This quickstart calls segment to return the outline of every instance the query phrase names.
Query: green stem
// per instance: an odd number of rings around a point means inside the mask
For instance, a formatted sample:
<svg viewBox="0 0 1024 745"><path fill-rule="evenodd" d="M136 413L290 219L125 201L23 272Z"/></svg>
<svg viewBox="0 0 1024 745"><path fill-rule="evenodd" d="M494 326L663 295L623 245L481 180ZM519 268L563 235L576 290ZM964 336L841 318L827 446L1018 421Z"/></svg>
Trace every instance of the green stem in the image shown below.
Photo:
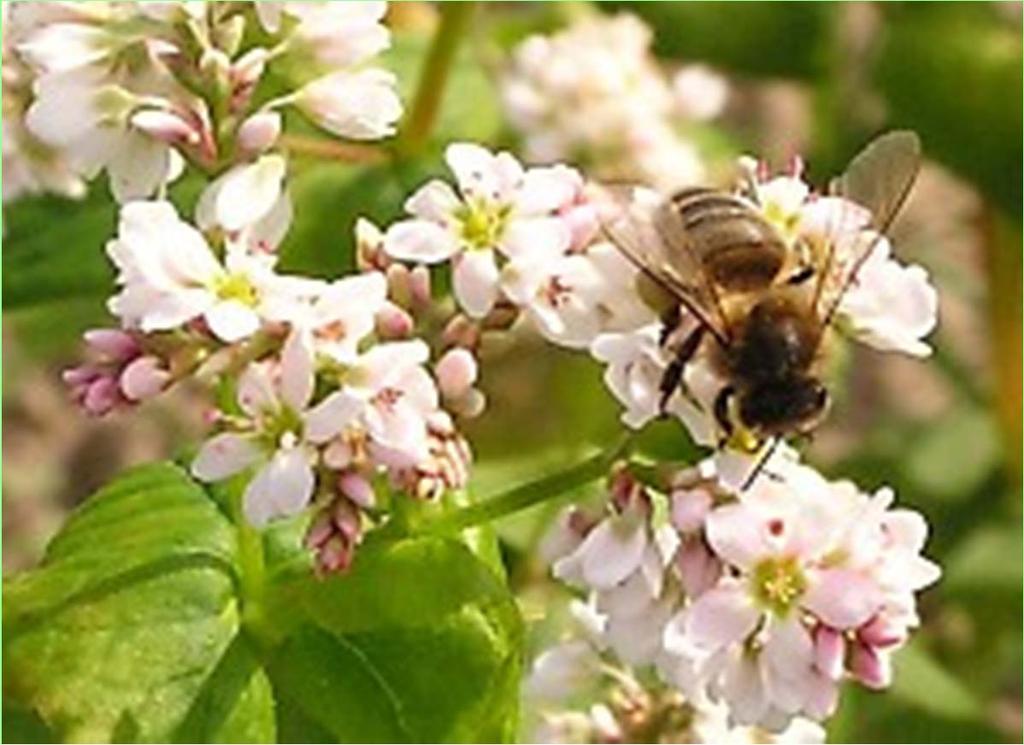
<svg viewBox="0 0 1024 745"><path fill-rule="evenodd" d="M427 143L439 110L449 73L461 39L475 10L476 2L446 2L440 4L440 24L427 55L418 84L414 100L397 145L398 151L403 155L415 154Z"/></svg>
<svg viewBox="0 0 1024 745"><path fill-rule="evenodd" d="M266 570L262 534L248 522L243 512L241 493L235 503L235 522L238 533L238 557L240 572L240 594L242 599L241 614L243 626L249 631L254 639L268 647L273 646L274 635L266 617L265 591L266 585Z"/></svg>
<svg viewBox="0 0 1024 745"><path fill-rule="evenodd" d="M557 498L572 490L606 475L610 467L625 453L631 440L631 436L626 436L613 447L597 454L564 470L533 482L518 486L497 497L461 508L445 514L430 523L426 529L431 532L451 532L490 522L505 516L534 506L546 501Z"/></svg>

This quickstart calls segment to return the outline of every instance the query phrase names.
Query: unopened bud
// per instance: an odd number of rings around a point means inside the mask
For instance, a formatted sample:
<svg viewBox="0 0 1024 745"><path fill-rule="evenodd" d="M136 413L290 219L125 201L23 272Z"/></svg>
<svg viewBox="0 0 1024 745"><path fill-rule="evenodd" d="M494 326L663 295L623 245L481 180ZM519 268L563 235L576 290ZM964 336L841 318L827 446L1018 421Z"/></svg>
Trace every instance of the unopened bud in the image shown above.
<svg viewBox="0 0 1024 745"><path fill-rule="evenodd" d="M128 400L136 402L148 399L157 395L166 388L171 379L169 371L165 369L162 362L156 356L148 355L139 358L130 363L122 372L119 379L119 385L122 393Z"/></svg>
<svg viewBox="0 0 1024 745"><path fill-rule="evenodd" d="M680 489L671 493L671 518L673 526L680 532L687 533L699 531L703 527L705 519L712 506L712 497L706 490L698 488L691 490Z"/></svg>
<svg viewBox="0 0 1024 745"><path fill-rule="evenodd" d="M415 325L414 320L410 314L400 307L389 302L376 314L375 323L377 332L380 337L387 340L395 340L408 338L413 332Z"/></svg>
<svg viewBox="0 0 1024 745"><path fill-rule="evenodd" d="M409 268L402 264L396 263L387 267L386 274L388 285L388 297L394 302L404 308L410 308L412 295L411 289L410 272Z"/></svg>
<svg viewBox="0 0 1024 745"><path fill-rule="evenodd" d="M383 249L383 234L373 222L363 217L358 217L355 226L357 267L362 271L374 269L385 270L390 263Z"/></svg>
<svg viewBox="0 0 1024 745"><path fill-rule="evenodd" d="M857 630L857 635L859 639L870 646L883 648L898 645L906 640L906 629L901 625L894 623L883 615L877 615Z"/></svg>
<svg viewBox="0 0 1024 745"><path fill-rule="evenodd" d="M506 301L499 301L481 322L482 329L489 331L503 331L509 329L518 318L520 311L516 305Z"/></svg>
<svg viewBox="0 0 1024 745"><path fill-rule="evenodd" d="M424 265L419 265L410 270L409 280L411 299L414 308L424 308L430 305L432 301L431 284L431 276L429 268Z"/></svg>
<svg viewBox="0 0 1024 745"><path fill-rule="evenodd" d="M481 415L486 407L487 400L485 394L481 391L475 388L470 390L454 404L454 410L460 416L466 419L470 419L475 418Z"/></svg>
<svg viewBox="0 0 1024 745"><path fill-rule="evenodd" d="M460 398L466 394L477 380L478 372L477 360L469 350L458 346L447 351L437 363L435 370L442 395L446 398L454 400Z"/></svg>
<svg viewBox="0 0 1024 745"><path fill-rule="evenodd" d="M815 666L820 672L831 680L838 681L843 673L845 658L845 641L841 632L822 623L814 632L814 646Z"/></svg>
<svg viewBox="0 0 1024 745"><path fill-rule="evenodd" d="M884 689L890 685L892 676L891 662L889 654L880 651L873 647L860 643L854 643L850 655L850 671L854 677L867 687L876 690Z"/></svg>
<svg viewBox="0 0 1024 745"><path fill-rule="evenodd" d="M232 67L230 59L223 51L213 48L209 48L204 51L199 64L199 68L202 75L213 82L218 92L222 95L230 95L230 84Z"/></svg>
<svg viewBox="0 0 1024 745"><path fill-rule="evenodd" d="M136 357L141 351L135 339L128 333L119 329L93 329L83 333L83 339L90 348L104 357L108 358L112 361L125 361Z"/></svg>
<svg viewBox="0 0 1024 745"><path fill-rule="evenodd" d="M121 402L121 398L117 381L113 377L104 376L99 378L89 385L81 402L83 407L88 414L95 416L101 416L107 414Z"/></svg>
<svg viewBox="0 0 1024 745"><path fill-rule="evenodd" d="M200 142L200 134L193 126L179 115L165 110L151 109L139 111L133 114L130 121L132 126L161 142L173 145L194 145Z"/></svg>
<svg viewBox="0 0 1024 745"><path fill-rule="evenodd" d="M710 551L702 539L692 536L686 538L676 554L676 562L681 583L688 597L696 598L715 585L721 575L721 564Z"/></svg>
<svg viewBox="0 0 1024 745"><path fill-rule="evenodd" d="M456 314L449 322L443 331L442 340L446 346L459 346L473 350L478 347L480 339L480 330L476 323L463 314Z"/></svg>
<svg viewBox="0 0 1024 745"><path fill-rule="evenodd" d="M238 131L238 146L247 153L256 154L264 152L273 146L282 131L282 121L279 113L272 111L262 111L251 116L242 123Z"/></svg>
<svg viewBox="0 0 1024 745"><path fill-rule="evenodd" d="M339 490L354 503L360 507L365 508L372 508L376 501L374 490L366 477L356 472L349 471L344 473L339 477L338 484Z"/></svg>

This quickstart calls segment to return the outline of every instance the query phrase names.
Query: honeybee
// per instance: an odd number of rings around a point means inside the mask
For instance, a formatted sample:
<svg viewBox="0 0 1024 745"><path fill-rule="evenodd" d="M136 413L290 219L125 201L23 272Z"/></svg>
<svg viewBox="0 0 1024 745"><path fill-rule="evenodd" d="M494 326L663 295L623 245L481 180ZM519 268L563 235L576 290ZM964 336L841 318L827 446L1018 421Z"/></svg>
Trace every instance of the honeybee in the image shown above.
<svg viewBox="0 0 1024 745"><path fill-rule="evenodd" d="M835 318L842 298L906 201L920 166L920 143L914 132L894 131L878 137L854 157L841 177L833 181L828 192L865 208L862 238L838 251L834 241L812 246L798 239L788 239L757 207L755 187L737 194L708 188L687 188L643 210L613 189L614 216L603 221L604 230L613 243L639 269L638 282L642 296L649 298L652 287L671 301L663 317L662 345L672 354L660 384L662 413L670 397L683 385L685 367L704 346L715 370L726 381L711 406L724 441L741 431L754 451L769 439L776 443L787 436L810 433L820 422L829 406L829 394L820 376L822 339ZM678 339L683 310L697 322L695 326Z"/></svg>

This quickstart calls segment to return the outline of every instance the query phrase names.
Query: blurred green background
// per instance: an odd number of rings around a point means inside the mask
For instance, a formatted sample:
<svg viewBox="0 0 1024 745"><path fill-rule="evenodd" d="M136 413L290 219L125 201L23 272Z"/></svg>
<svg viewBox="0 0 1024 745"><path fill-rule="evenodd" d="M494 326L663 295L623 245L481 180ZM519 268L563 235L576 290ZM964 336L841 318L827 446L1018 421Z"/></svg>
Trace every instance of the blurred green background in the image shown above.
<svg viewBox="0 0 1024 745"><path fill-rule="evenodd" d="M1021 741L1022 718L1021 369L1022 68L1020 3L599 3L599 12L633 11L653 26L656 52L666 65L702 61L728 76L733 90L722 118L686 131L712 163L726 163L739 153L759 153L778 163L795 151L805 155L812 179L821 184L878 130L905 126L921 133L927 161L916 190L893 234L898 255L927 266L942 296L932 359L917 361L850 347L837 363L838 406L807 454L830 477L850 476L867 489L891 483L901 503L925 513L933 529L926 553L944 566L944 579L921 597L923 629L897 660L896 683L887 695L850 687L829 729L830 741L961 742ZM59 384L59 370L76 359L80 332L102 322L113 275L101 250L117 219L102 183L82 203L42 197L5 206L3 247L4 361L3 531L5 573L31 565L68 510L127 464L170 455L201 431L199 403L188 390L126 418L89 422L70 408ZM458 54L428 154L374 166L343 164L297 155L291 182L297 218L283 250L285 268L332 276L351 268L351 226L359 213L384 221L399 215L403 197L429 173L443 173L439 152L446 142L465 138L514 148L516 139L503 123L496 78L512 47L531 33L554 31L591 8L581 3L487 3L479 9ZM483 386L491 404L469 432L478 456L475 491L483 497L560 465L616 435L618 412L591 360L518 334L486 344ZM534 551L555 506L547 505L498 525L508 565L528 616L537 615L554 592ZM436 18L436 8L404 2L391 10L397 40L388 60L410 98ZM680 429L659 424L646 438L650 448L676 460L691 451ZM185 207L194 202L200 185L188 179L174 188L173 198Z"/></svg>

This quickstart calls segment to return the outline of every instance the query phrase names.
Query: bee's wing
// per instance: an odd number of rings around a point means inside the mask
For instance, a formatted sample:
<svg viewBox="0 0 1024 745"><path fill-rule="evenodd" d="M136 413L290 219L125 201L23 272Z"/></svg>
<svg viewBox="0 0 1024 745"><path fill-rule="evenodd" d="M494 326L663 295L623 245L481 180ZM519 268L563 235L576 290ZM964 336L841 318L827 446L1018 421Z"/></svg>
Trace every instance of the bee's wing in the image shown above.
<svg viewBox="0 0 1024 745"><path fill-rule="evenodd" d="M846 217L860 224L842 245L837 246L832 241L818 273L818 285L815 290L815 306L824 327L831 323L843 296L853 283L860 269L880 243L908 197L919 170L921 154L920 140L915 133L908 131L895 131L879 136L854 157L843 174L831 183L830 193L869 211L871 215L859 221L851 214Z"/></svg>
<svg viewBox="0 0 1024 745"><path fill-rule="evenodd" d="M602 231L623 255L650 279L678 300L715 338L724 343L728 336L725 320L717 309L713 286L707 281L703 268L694 254L684 227L672 223L672 212L666 209L662 199L647 190L623 184L610 185L606 184L599 188L603 203L600 210Z"/></svg>

